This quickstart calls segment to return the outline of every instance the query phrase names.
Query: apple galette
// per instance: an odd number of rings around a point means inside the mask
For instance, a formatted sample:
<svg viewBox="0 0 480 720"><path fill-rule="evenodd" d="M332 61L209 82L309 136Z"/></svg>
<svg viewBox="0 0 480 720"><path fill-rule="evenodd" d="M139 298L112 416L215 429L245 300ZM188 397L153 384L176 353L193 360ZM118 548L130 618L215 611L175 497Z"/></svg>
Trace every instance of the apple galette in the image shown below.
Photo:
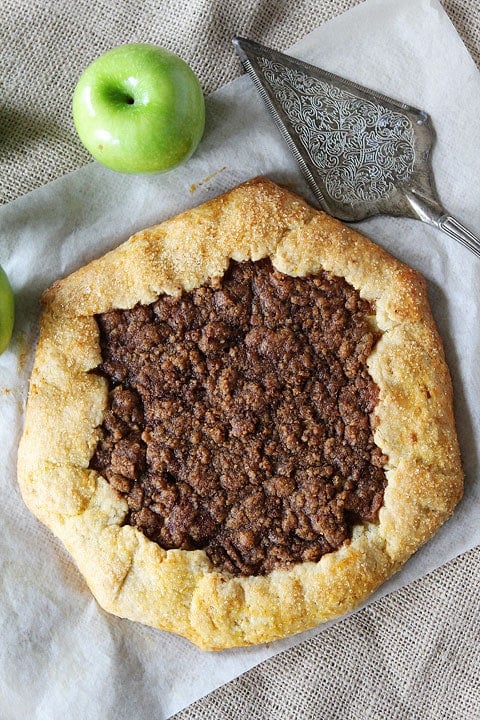
<svg viewBox="0 0 480 720"><path fill-rule="evenodd" d="M55 284L43 295L44 310L19 454L19 484L28 507L64 542L101 606L112 613L185 636L205 650L268 642L304 630L355 608L432 536L452 511L462 492L462 474L452 409L452 391L441 343L432 318L423 278L364 237L266 179L255 179L157 226L138 233L121 246Z"/></svg>

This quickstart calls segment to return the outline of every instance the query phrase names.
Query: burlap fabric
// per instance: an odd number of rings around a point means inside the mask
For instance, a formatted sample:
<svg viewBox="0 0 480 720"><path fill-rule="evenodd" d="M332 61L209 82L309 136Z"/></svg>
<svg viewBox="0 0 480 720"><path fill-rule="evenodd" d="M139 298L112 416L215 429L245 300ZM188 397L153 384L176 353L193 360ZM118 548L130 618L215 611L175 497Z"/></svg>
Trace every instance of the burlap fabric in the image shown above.
<svg viewBox="0 0 480 720"><path fill-rule="evenodd" d="M0 29L0 202L5 203L91 161L77 139L70 113L71 94L79 74L89 61L115 44L139 40L159 43L182 55L196 71L207 94L241 73L229 41L234 34L243 34L283 50L323 22L357 4L359 0L245 0L230 4L219 0L148 0L136 3L125 0L77 0L76 4L57 0L3 0ZM339 624L264 663L177 714L176 720L221 718L355 720L378 718L401 720L478 720L480 716L480 603L477 596L480 583L480 548L476 548L408 587L382 599ZM480 66L480 0L445 0L443 5L475 60Z"/></svg>

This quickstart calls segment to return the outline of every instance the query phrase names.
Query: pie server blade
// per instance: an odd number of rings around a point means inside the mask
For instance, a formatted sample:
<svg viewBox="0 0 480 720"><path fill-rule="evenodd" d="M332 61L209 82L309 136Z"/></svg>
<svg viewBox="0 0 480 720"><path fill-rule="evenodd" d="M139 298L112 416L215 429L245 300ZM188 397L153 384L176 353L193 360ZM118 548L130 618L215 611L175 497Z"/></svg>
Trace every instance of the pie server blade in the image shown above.
<svg viewBox="0 0 480 720"><path fill-rule="evenodd" d="M415 218L438 228L480 257L480 238L444 209L437 195L430 160L435 134L429 114L294 58L241 37L234 37L233 42L236 51L311 188L321 208L333 216L348 222L358 221L377 214L385 214Z"/></svg>

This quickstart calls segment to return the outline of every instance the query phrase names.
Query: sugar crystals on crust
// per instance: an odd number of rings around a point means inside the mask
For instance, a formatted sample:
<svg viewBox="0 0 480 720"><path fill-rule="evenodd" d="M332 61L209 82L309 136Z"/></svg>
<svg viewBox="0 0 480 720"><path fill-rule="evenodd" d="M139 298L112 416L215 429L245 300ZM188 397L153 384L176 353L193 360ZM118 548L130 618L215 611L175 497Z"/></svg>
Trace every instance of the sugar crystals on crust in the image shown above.
<svg viewBox="0 0 480 720"><path fill-rule="evenodd" d="M54 284L44 295L44 309L18 462L19 483L27 505L65 544L100 604L112 613L183 635L204 649L215 649L266 642L303 630L355 608L432 536L453 510L462 493L462 475L452 409L452 391L441 343L430 312L424 279L364 237L266 179L255 179L157 226L138 233L120 247Z"/></svg>

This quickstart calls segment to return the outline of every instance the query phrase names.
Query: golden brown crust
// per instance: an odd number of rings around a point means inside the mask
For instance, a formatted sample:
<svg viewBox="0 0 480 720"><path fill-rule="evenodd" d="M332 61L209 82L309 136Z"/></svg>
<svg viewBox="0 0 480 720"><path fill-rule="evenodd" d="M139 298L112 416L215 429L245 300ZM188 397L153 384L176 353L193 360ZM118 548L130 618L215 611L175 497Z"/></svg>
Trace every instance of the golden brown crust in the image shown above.
<svg viewBox="0 0 480 720"><path fill-rule="evenodd" d="M424 279L352 229L309 207L304 201L267 180L256 178L197 208L135 235L120 247L53 285L44 295L45 308L32 376L24 432L19 449L18 474L21 491L28 506L66 545L100 604L112 613L183 635L204 649L217 649L266 642L306 629L352 610L399 568L416 549L436 532L461 498L463 480L452 409L452 391L441 343L430 312ZM108 399L104 379L88 372L101 362L95 313L154 301L160 293L179 294L224 273L230 259L258 259L269 255L278 270L298 276L324 269L344 278L373 303L382 336L369 360L370 371L381 392L373 420L376 443L388 457L386 495L377 523L355 528L351 542L317 562L300 564L259 577L230 577L215 570L203 551L164 550L124 522L128 505L89 465Z"/></svg>

